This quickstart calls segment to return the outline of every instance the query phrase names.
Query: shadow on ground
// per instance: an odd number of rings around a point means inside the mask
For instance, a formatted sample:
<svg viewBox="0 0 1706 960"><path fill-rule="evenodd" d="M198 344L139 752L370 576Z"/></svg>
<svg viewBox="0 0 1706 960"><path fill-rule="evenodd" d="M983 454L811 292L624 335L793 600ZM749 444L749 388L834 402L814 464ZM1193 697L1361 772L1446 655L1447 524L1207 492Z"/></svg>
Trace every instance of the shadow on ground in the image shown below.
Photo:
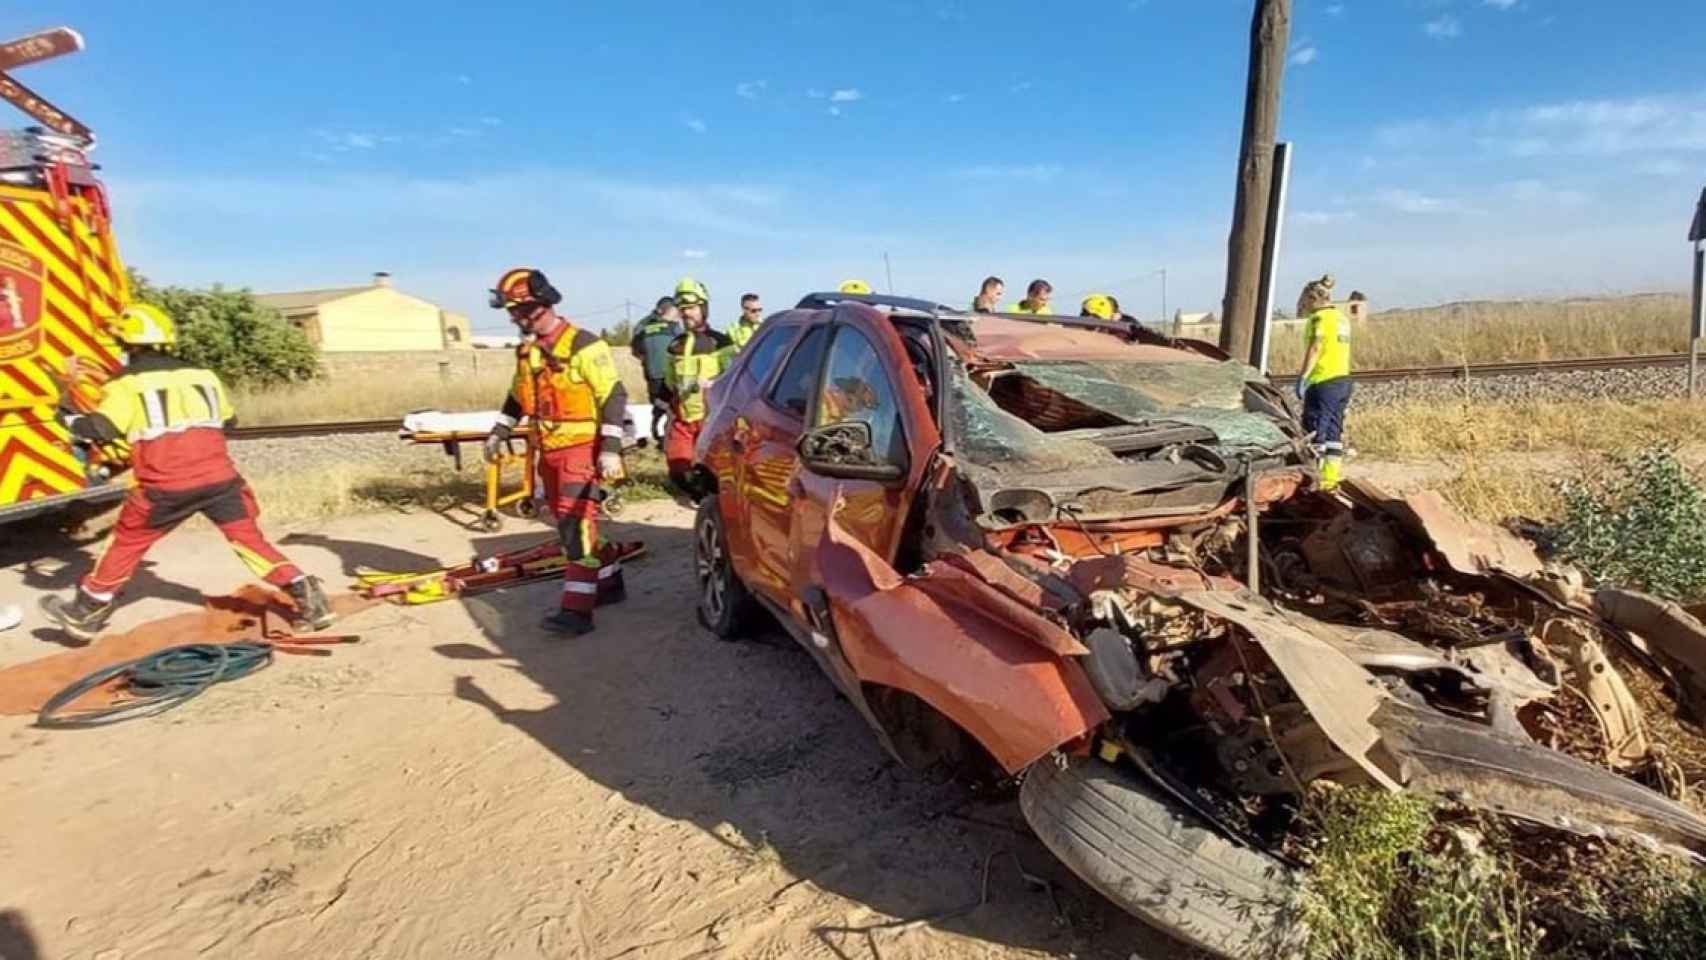
<svg viewBox="0 0 1706 960"><path fill-rule="evenodd" d="M555 700L543 709L509 710L468 675L457 678L455 692L533 738L583 775L664 816L692 823L731 849L764 857L775 855L792 875L899 920L818 927L811 934L838 957L892 957L909 930L924 924L994 943L1086 958L1178 957L1188 952L1123 913L1069 874L1029 832L1011 796L972 801L958 786L934 784L892 762L854 709L838 696L812 660L779 631L744 643L721 643L696 623L689 530L612 522L612 537L645 539L651 555L628 569L628 603L599 610L597 633L575 640L547 638L535 624L557 596L552 584L473 597L466 604L489 646L455 642L434 648L451 660L506 660ZM514 544L479 542L480 553Z"/></svg>

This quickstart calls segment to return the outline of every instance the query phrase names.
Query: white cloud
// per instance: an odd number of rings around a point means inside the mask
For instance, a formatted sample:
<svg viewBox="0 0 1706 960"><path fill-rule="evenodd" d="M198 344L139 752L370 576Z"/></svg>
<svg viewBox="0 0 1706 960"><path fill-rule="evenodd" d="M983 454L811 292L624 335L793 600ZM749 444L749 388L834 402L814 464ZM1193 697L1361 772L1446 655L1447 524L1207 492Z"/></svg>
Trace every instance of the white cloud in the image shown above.
<svg viewBox="0 0 1706 960"><path fill-rule="evenodd" d="M1461 208L1458 204L1445 199L1425 194L1415 190L1403 188L1388 188L1377 193L1375 199L1384 206L1396 212L1407 214L1432 214L1450 212Z"/></svg>
<svg viewBox="0 0 1706 960"><path fill-rule="evenodd" d="M1522 203L1551 209L1577 207L1587 204L1590 198L1586 193L1575 189L1559 187L1539 179L1521 179L1508 184L1505 189L1512 198Z"/></svg>
<svg viewBox="0 0 1706 960"><path fill-rule="evenodd" d="M1009 88L1010 92L1015 93L1023 93L1032 89L1034 85L1032 82L1027 80L1014 83Z"/></svg>
<svg viewBox="0 0 1706 960"><path fill-rule="evenodd" d="M833 105L828 107L827 111L830 116L839 117L843 115L841 107Z"/></svg>
<svg viewBox="0 0 1706 960"><path fill-rule="evenodd" d="M1462 32L1462 24L1459 18L1451 14L1445 14L1424 24L1423 30L1428 36L1438 39L1453 39L1459 37Z"/></svg>
<svg viewBox="0 0 1706 960"><path fill-rule="evenodd" d="M965 93L955 92L945 96L945 102L950 103L960 103L966 100Z"/></svg>
<svg viewBox="0 0 1706 960"><path fill-rule="evenodd" d="M762 96L767 87L767 81L761 80L754 81L744 81L736 84L735 89L736 95L744 99L755 100Z"/></svg>
<svg viewBox="0 0 1706 960"><path fill-rule="evenodd" d="M1444 121L1416 121L1386 126L1376 131L1376 142L1389 150L1412 151L1471 142L1493 152L1515 157L1650 155L1656 153L1706 153L1706 94L1556 102Z"/></svg>
<svg viewBox="0 0 1706 960"><path fill-rule="evenodd" d="M1687 173L1689 168L1681 162L1672 158L1662 158L1639 163L1635 168L1635 172L1642 175L1658 177L1678 177Z"/></svg>
<svg viewBox="0 0 1706 960"><path fill-rule="evenodd" d="M500 117L492 116L482 116L479 121L483 125L491 127L501 126L503 122Z"/></svg>
<svg viewBox="0 0 1706 960"><path fill-rule="evenodd" d="M346 152L356 150L372 150L382 142L395 142L399 138L383 136L375 133L350 131L316 130L313 134L335 152Z"/></svg>
<svg viewBox="0 0 1706 960"><path fill-rule="evenodd" d="M1484 5L1493 7L1502 11L1511 9L1517 5L1518 0L1484 0Z"/></svg>
<svg viewBox="0 0 1706 960"><path fill-rule="evenodd" d="M708 128L707 124L703 119L696 117L684 117L683 122L686 127L697 134L703 134L707 132Z"/></svg>
<svg viewBox="0 0 1706 960"><path fill-rule="evenodd" d="M1345 222L1356 219L1357 214L1353 211L1299 211L1291 214L1291 220L1300 225L1326 225Z"/></svg>
<svg viewBox="0 0 1706 960"><path fill-rule="evenodd" d="M1303 66L1313 63L1318 58L1318 49L1313 45L1305 45L1296 50L1291 56L1290 61L1292 65Z"/></svg>
<svg viewBox="0 0 1706 960"><path fill-rule="evenodd" d="M458 74L455 79L458 84L466 86L474 84L473 78L467 74Z"/></svg>
<svg viewBox="0 0 1706 960"><path fill-rule="evenodd" d="M689 248L681 251L681 257L688 259L705 259L709 256L709 252L703 249Z"/></svg>
<svg viewBox="0 0 1706 960"><path fill-rule="evenodd" d="M844 103L855 102L863 99L864 94L857 88L844 88L835 90L829 95L829 100L833 103Z"/></svg>
<svg viewBox="0 0 1706 960"><path fill-rule="evenodd" d="M1057 164L1038 163L1025 165L980 165L967 168L959 172L962 176L977 179L992 179L1025 180L1040 182L1046 182L1054 180L1064 172L1064 168Z"/></svg>
<svg viewBox="0 0 1706 960"><path fill-rule="evenodd" d="M805 93L808 98L815 99L822 99L826 97L825 91L815 88L808 88Z"/></svg>
<svg viewBox="0 0 1706 960"><path fill-rule="evenodd" d="M1323 9L1328 16L1336 17L1341 16L1345 10L1344 4L1339 3L1330 4Z"/></svg>
<svg viewBox="0 0 1706 960"><path fill-rule="evenodd" d="M470 127L462 126L452 126L445 131L452 137L465 138L473 138L481 135L481 131Z"/></svg>

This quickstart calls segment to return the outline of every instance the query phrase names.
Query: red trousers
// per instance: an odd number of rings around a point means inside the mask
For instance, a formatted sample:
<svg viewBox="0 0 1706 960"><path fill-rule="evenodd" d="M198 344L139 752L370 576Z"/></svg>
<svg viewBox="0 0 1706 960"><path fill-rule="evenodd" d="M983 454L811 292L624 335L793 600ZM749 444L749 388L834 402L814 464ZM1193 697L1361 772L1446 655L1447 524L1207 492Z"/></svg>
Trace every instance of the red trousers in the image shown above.
<svg viewBox="0 0 1706 960"><path fill-rule="evenodd" d="M599 539L598 526L600 495L596 462L597 443L587 443L559 449L542 451L539 458L539 480L547 505L556 521L566 557L561 605L563 609L591 616L602 592L621 591L621 568L619 563L605 564Z"/></svg>
<svg viewBox="0 0 1706 960"><path fill-rule="evenodd" d="M111 537L93 571L82 580L81 589L98 600L110 600L130 580L151 547L192 515L205 515L225 537L238 557L256 576L275 586L283 587L304 574L267 540L257 524L259 510L250 488L240 478L197 489L174 491L137 487L126 498Z"/></svg>
<svg viewBox="0 0 1706 960"><path fill-rule="evenodd" d="M670 478L679 488L686 489L686 479L690 473L694 459L694 448L704 421L684 422L677 413L670 418L668 431L664 440L664 453Z"/></svg>

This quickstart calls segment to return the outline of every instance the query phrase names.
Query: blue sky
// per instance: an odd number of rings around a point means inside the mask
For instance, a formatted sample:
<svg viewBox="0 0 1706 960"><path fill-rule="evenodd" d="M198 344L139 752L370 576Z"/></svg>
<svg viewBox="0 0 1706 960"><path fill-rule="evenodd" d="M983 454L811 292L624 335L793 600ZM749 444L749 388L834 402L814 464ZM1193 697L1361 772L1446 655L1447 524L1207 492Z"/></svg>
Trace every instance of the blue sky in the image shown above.
<svg viewBox="0 0 1706 960"><path fill-rule="evenodd" d="M404 288L499 327L482 293L508 265L542 265L593 327L693 274L711 285L717 320L732 317L738 292L757 289L772 308L855 275L883 287L883 253L891 257L896 291L963 302L986 272L1016 284L1044 275L1066 296L1107 288L1146 319L1160 312L1159 268L1168 269L1170 308L1213 309L1220 296L1243 96L1249 0L1026 2L448 3L435 0L223 5L67 0L0 9L0 36L66 23L85 33L85 53L18 71L20 78L96 129L126 258L157 281L277 290L355 284L384 269ZM1686 225L1706 175L1706 23L1695 0L1297 0L1282 124L1298 155L1281 275L1286 298L1307 276L1330 271L1380 304L1677 289L1687 281Z"/></svg>

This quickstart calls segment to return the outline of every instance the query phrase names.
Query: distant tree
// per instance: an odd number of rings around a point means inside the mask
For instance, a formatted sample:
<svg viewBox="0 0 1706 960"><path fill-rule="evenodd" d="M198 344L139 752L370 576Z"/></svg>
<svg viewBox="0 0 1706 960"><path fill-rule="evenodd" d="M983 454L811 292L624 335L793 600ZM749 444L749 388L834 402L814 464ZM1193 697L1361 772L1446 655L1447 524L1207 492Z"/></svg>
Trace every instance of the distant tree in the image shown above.
<svg viewBox="0 0 1706 960"><path fill-rule="evenodd" d="M268 385L315 379L320 373L317 350L303 332L286 322L276 309L261 304L248 289L228 290L218 284L206 290L154 286L143 275L131 272L132 298L161 307L176 321L178 332L177 356L213 370L226 382Z"/></svg>
<svg viewBox="0 0 1706 960"><path fill-rule="evenodd" d="M634 332L634 323L630 320L623 320L612 324L606 328L603 334L603 339L613 346L627 346L631 344Z"/></svg>

